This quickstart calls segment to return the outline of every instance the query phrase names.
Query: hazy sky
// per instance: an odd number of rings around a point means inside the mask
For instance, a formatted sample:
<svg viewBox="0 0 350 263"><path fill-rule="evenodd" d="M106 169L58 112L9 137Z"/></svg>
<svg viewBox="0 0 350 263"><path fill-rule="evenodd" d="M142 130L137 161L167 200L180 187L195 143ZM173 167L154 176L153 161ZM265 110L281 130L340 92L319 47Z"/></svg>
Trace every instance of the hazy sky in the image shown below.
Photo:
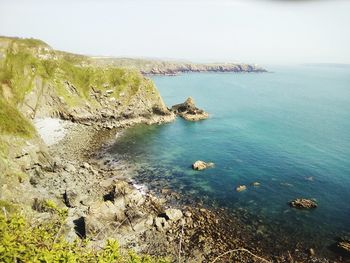
<svg viewBox="0 0 350 263"><path fill-rule="evenodd" d="M31 1L27 0L0 0L0 35L41 38L56 49L64 50L82 54L142 57L176 58L200 61L225 61L259 63L276 63L325 62L350 63L350 0L214 0L152 0L148 1L136 0L105 0L82 0L74 1L62 0L58 1L42 0Z"/></svg>

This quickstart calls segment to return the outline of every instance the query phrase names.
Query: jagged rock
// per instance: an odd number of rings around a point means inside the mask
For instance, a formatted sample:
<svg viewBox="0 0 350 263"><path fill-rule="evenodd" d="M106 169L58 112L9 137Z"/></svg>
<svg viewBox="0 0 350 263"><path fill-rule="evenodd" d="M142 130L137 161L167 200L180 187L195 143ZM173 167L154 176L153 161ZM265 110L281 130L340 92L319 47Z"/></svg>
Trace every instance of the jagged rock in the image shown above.
<svg viewBox="0 0 350 263"><path fill-rule="evenodd" d="M239 185L241 186L236 187L236 191L239 192L244 191L248 188L244 185Z"/></svg>
<svg viewBox="0 0 350 263"><path fill-rule="evenodd" d="M213 167L214 165L214 163L210 162L207 163L203 161L200 160L196 161L196 162L192 164L192 168L195 170L202 170Z"/></svg>
<svg viewBox="0 0 350 263"><path fill-rule="evenodd" d="M289 205L295 208L304 209L308 209L315 208L317 207L317 203L313 200L301 198L299 198L289 202Z"/></svg>
<svg viewBox="0 0 350 263"><path fill-rule="evenodd" d="M164 212L166 217L170 220L175 222L179 220L183 217L183 214L181 210L177 209L166 209Z"/></svg>
<svg viewBox="0 0 350 263"><path fill-rule="evenodd" d="M207 114L204 110L196 108L194 101L190 96L184 103L179 104L172 106L171 110L177 115L187 120L192 121L196 121L206 119L209 117L208 112Z"/></svg>
<svg viewBox="0 0 350 263"><path fill-rule="evenodd" d="M77 207L79 204L80 200L80 196L74 191L70 189L65 191L63 195L64 202L66 205L66 206L71 208L73 207Z"/></svg>
<svg viewBox="0 0 350 263"><path fill-rule="evenodd" d="M154 224L157 230L161 232L162 232L168 228L169 228L169 224L168 223L164 217L156 217L154 220Z"/></svg>

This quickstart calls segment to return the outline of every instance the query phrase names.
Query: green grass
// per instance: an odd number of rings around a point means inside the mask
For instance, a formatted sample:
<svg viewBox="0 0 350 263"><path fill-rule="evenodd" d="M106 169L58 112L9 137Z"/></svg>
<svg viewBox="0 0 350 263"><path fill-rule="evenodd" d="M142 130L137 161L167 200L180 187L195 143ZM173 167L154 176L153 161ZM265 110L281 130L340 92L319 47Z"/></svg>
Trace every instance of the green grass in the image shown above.
<svg viewBox="0 0 350 263"><path fill-rule="evenodd" d="M13 135L28 138L32 137L35 133L35 130L31 123L14 107L0 98L0 134Z"/></svg>

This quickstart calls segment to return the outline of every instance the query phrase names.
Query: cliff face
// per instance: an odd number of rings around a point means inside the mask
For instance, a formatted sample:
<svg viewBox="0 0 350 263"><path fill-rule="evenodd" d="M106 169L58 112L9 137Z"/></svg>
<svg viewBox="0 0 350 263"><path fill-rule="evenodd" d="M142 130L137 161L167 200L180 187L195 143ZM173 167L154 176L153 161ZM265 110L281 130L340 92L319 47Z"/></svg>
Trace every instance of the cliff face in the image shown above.
<svg viewBox="0 0 350 263"><path fill-rule="evenodd" d="M64 53L55 51L46 44L38 40L26 39L0 38L1 66L1 98L8 103L15 105L26 117L47 116L59 116L77 121L84 122L92 119L106 122L108 118L115 119L120 119L140 117L150 118L154 115L170 115L152 81L142 76L138 71L113 67L95 67L88 63L88 58L81 56L68 55Z"/></svg>
<svg viewBox="0 0 350 263"><path fill-rule="evenodd" d="M174 118L174 114L168 111L152 81L146 78L136 70L118 68L109 66L97 67L91 64L88 57L56 51L41 40L0 37L0 178L0 182L2 186L25 175L25 170L34 163L49 164L50 158L46 152L46 147L37 134L31 120L37 117L58 117L89 125L93 123L101 127L108 128L140 122L151 123L170 121Z"/></svg>

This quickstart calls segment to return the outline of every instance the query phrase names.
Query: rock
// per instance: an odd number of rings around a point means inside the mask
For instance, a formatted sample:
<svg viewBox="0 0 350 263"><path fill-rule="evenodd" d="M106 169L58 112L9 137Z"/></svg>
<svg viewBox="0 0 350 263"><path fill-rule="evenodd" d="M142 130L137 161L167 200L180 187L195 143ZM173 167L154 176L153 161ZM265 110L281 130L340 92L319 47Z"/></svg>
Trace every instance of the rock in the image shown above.
<svg viewBox="0 0 350 263"><path fill-rule="evenodd" d="M341 249L341 250L350 254L350 242L344 241L340 241L342 242L338 242L337 247Z"/></svg>
<svg viewBox="0 0 350 263"><path fill-rule="evenodd" d="M156 217L154 220L154 224L157 230L161 232L163 232L165 230L169 227L169 225L165 218L163 217Z"/></svg>
<svg viewBox="0 0 350 263"><path fill-rule="evenodd" d="M254 182L250 185L257 187L261 185L259 182Z"/></svg>
<svg viewBox="0 0 350 263"><path fill-rule="evenodd" d="M239 185L241 186L236 187L236 191L239 192L244 191L248 188L244 185Z"/></svg>
<svg viewBox="0 0 350 263"><path fill-rule="evenodd" d="M65 165L64 170L70 173L75 173L76 172L76 168L71 164L69 163Z"/></svg>
<svg viewBox="0 0 350 263"><path fill-rule="evenodd" d="M299 198L289 202L289 205L295 208L304 209L308 209L315 208L317 207L317 203L313 200L301 198Z"/></svg>
<svg viewBox="0 0 350 263"><path fill-rule="evenodd" d="M84 162L82 166L83 168L88 169L90 168L90 164L86 162Z"/></svg>
<svg viewBox="0 0 350 263"><path fill-rule="evenodd" d="M207 163L203 161L200 160L196 161L196 162L192 164L192 168L195 170L202 170L213 167L214 165L214 163L210 162Z"/></svg>
<svg viewBox="0 0 350 263"><path fill-rule="evenodd" d="M79 194L72 190L65 190L64 194L63 195L64 202L66 205L66 206L71 208L79 206L80 200Z"/></svg>
<svg viewBox="0 0 350 263"><path fill-rule="evenodd" d="M183 214L187 217L191 217L192 215L192 213L188 211L187 211Z"/></svg>
<svg viewBox="0 0 350 263"><path fill-rule="evenodd" d="M315 254L315 252L313 248L310 248L308 251L310 256L314 256Z"/></svg>
<svg viewBox="0 0 350 263"><path fill-rule="evenodd" d="M176 222L177 221L183 217L183 214L181 210L177 209L166 209L164 212L167 218L172 221Z"/></svg>
<svg viewBox="0 0 350 263"><path fill-rule="evenodd" d="M196 121L206 119L209 117L208 112L207 114L204 110L198 109L195 105L194 100L190 97L183 103L172 106L171 110L177 115L187 120L192 121Z"/></svg>

